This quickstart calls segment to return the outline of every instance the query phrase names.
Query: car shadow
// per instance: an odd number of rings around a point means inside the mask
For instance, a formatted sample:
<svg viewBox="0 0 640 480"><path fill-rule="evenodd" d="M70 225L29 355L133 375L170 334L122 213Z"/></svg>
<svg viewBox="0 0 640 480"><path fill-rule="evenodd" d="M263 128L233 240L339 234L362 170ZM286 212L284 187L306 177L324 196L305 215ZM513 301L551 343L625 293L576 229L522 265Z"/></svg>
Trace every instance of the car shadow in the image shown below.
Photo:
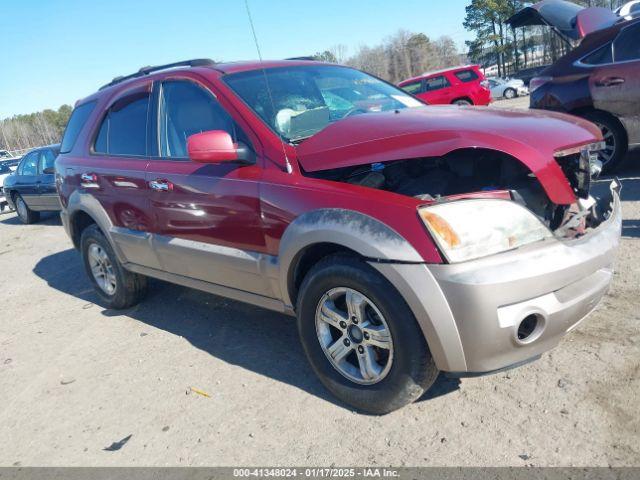
<svg viewBox="0 0 640 480"><path fill-rule="evenodd" d="M57 226L61 226L61 221L59 213L55 212L42 212L41 217L39 221L34 223L34 225ZM7 225L24 225L19 218L15 212L4 214L1 218L0 223Z"/></svg>
<svg viewBox="0 0 640 480"><path fill-rule="evenodd" d="M298 337L295 321L292 317L221 297L150 278L148 294L139 305L123 311L106 309L101 313L108 318L124 315L148 325L185 338L195 347L221 360L296 387L329 402L347 409L354 409L339 401L328 392L314 374L306 359ZM100 305L100 300L94 291L85 273L78 253L74 248L43 257L34 268L34 273L47 282L50 287L89 303ZM453 391L450 380L441 377L422 400L437 397Z"/></svg>

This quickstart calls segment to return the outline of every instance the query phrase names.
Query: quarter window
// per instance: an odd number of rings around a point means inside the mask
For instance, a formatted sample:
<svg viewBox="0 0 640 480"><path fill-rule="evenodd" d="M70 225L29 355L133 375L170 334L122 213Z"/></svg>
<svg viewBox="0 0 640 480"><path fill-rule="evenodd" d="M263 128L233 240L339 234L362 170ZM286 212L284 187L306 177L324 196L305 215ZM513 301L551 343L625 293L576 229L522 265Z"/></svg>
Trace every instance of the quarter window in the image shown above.
<svg viewBox="0 0 640 480"><path fill-rule="evenodd" d="M622 30L614 42L614 58L615 62L620 62L638 60L640 59L640 24L636 24Z"/></svg>
<svg viewBox="0 0 640 480"><path fill-rule="evenodd" d="M416 94L422 93L423 89L422 88L422 81L419 81L407 84L406 84L401 87L407 93L415 95Z"/></svg>
<svg viewBox="0 0 640 480"><path fill-rule="evenodd" d="M65 153L70 152L74 145L79 134L96 104L96 102L92 101L76 107L73 111L66 127L62 141L61 148L61 152Z"/></svg>
<svg viewBox="0 0 640 480"><path fill-rule="evenodd" d="M593 52L582 59L582 63L589 65L600 65L612 63L613 59L612 50L612 45L613 44L609 43L604 46Z"/></svg>
<svg viewBox="0 0 640 480"><path fill-rule="evenodd" d="M450 86L450 82L446 78L445 76L439 76L431 78L426 80L426 91L433 91L448 87Z"/></svg>
<svg viewBox="0 0 640 480"><path fill-rule="evenodd" d="M188 157L187 146L187 140L189 136L206 131L215 130L222 130L228 132L235 141L237 138L235 125L232 119L210 92L196 84L188 81L167 81L162 84L160 96L159 114L160 118L159 127L160 156L167 157L184 158Z"/></svg>
<svg viewBox="0 0 640 480"><path fill-rule="evenodd" d="M146 89L137 91L117 100L109 109L101 125L94 147L95 152L112 155L121 155L142 156L146 155L147 135L147 118L150 94Z"/></svg>
<svg viewBox="0 0 640 480"><path fill-rule="evenodd" d="M475 71L471 70L465 70L457 72L456 71L455 75L459 80L465 83L467 83L478 79L479 77Z"/></svg>

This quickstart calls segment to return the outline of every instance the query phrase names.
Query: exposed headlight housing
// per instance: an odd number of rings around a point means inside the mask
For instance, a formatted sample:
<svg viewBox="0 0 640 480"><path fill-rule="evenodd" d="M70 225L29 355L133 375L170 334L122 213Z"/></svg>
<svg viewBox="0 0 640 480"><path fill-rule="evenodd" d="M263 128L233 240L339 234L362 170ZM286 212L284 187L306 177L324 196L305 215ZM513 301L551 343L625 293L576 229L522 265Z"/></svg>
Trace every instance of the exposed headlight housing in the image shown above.
<svg viewBox="0 0 640 480"><path fill-rule="evenodd" d="M419 209L419 216L450 263L457 263L499 253L552 237L550 230L531 212L524 207L512 201L495 199L469 199L427 206Z"/></svg>

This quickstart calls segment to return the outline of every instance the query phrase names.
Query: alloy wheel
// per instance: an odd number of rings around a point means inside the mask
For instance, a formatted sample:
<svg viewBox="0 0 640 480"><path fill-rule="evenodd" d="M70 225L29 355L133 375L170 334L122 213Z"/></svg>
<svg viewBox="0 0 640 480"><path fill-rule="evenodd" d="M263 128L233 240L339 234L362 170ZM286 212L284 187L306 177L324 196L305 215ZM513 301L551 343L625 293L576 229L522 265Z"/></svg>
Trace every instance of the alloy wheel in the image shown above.
<svg viewBox="0 0 640 480"><path fill-rule="evenodd" d="M600 123L595 123L600 129L602 133L605 144L605 148L599 152L598 151L598 156L601 161L603 166L610 162L614 155L616 150L616 141L615 136L613 131L605 125Z"/></svg>
<svg viewBox="0 0 640 480"><path fill-rule="evenodd" d="M317 305L315 319L316 331L322 350L333 367L346 378L356 383L366 385L378 383L388 374L393 362L393 343L389 327L383 315L371 300L361 293L345 286L332 289L324 294Z"/></svg>
<svg viewBox="0 0 640 480"><path fill-rule="evenodd" d="M112 264L107 254L103 248L96 243L92 243L88 249L88 259L92 274L100 289L109 295L113 295L116 291L117 281Z"/></svg>

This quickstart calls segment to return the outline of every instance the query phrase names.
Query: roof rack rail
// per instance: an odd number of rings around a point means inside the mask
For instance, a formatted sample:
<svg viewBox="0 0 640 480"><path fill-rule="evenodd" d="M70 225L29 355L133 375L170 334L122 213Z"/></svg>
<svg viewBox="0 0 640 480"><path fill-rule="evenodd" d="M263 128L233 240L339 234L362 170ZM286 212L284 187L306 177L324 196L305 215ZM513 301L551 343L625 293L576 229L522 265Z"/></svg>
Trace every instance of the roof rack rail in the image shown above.
<svg viewBox="0 0 640 480"><path fill-rule="evenodd" d="M301 56L299 57L295 57L287 58L284 60L291 61L312 61L316 60L315 57L311 56Z"/></svg>
<svg viewBox="0 0 640 480"><path fill-rule="evenodd" d="M113 78L113 80L99 88L99 91L121 82L131 79L144 76L154 72L172 68L189 66L190 67L212 66L216 64L212 59L193 59L156 66L147 66L140 68L137 72L124 76L120 76Z"/></svg>

